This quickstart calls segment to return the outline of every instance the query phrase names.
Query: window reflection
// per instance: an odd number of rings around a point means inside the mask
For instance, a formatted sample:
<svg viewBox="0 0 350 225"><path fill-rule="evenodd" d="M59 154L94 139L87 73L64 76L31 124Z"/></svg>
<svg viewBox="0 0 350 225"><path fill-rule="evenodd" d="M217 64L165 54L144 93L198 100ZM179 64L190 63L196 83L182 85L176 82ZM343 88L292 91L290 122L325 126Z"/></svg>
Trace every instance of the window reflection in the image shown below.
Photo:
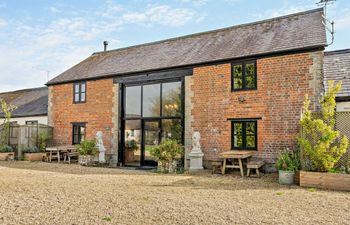
<svg viewBox="0 0 350 225"><path fill-rule="evenodd" d="M181 82L172 82L170 83L164 83L162 87L162 115L165 116L181 116Z"/></svg>
<svg viewBox="0 0 350 225"><path fill-rule="evenodd" d="M133 165L137 166L140 164L141 158L141 139L142 135L141 130L141 120L127 120L125 123L125 163L129 165Z"/></svg>
<svg viewBox="0 0 350 225"><path fill-rule="evenodd" d="M163 119L162 122L162 141L168 139L177 140L179 144L180 142L181 144L182 136L182 127L181 120L179 119Z"/></svg>
<svg viewBox="0 0 350 225"><path fill-rule="evenodd" d="M160 84L153 84L151 85L144 85L143 88L143 117L159 117L160 115Z"/></svg>
<svg viewBox="0 0 350 225"><path fill-rule="evenodd" d="M141 115L141 86L133 86L129 87L126 87L125 90L126 99L125 106L125 113L126 117L130 118L131 117L140 117Z"/></svg>

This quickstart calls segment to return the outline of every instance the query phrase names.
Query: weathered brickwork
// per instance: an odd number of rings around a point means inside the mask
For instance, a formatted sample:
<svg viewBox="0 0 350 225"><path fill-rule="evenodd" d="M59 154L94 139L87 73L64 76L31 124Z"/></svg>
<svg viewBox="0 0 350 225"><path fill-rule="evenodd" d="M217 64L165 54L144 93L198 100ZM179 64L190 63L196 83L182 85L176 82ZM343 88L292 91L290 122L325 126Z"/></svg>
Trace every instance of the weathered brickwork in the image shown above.
<svg viewBox="0 0 350 225"><path fill-rule="evenodd" d="M194 68L193 75L185 78L185 140L186 152L190 152L191 144L191 136L194 131L199 131L201 135L201 146L205 154L204 158L206 161L218 158L219 152L231 150L231 123L228 118L261 118L258 122L258 150L259 156L273 163L277 153L286 148L295 149L303 100L306 93L311 96L315 107L322 91L322 73L323 51L313 52L257 59L257 90L231 92L231 67L230 63ZM97 131L101 130L104 134L104 143L107 150L113 153L116 161L118 146L118 111L118 100L119 86L113 83L113 79L103 79L92 81L87 81L87 103L73 104L73 83L54 85L49 87L49 124L54 127L54 144L72 144L72 122L86 122L86 136L89 140L94 138ZM241 103L238 99L244 97L245 101Z"/></svg>
<svg viewBox="0 0 350 225"><path fill-rule="evenodd" d="M113 80L111 79L102 79L104 80L87 81L86 86L87 90L86 95L86 103L77 104L73 104L73 83L55 85L50 87L49 117L50 125L54 127L54 144L58 145L67 144L72 144L72 122L86 122L86 139L94 139L97 131L102 131L104 135L104 144L107 150L110 151L112 147L112 142L113 118L114 114L112 110L115 98L114 97Z"/></svg>
<svg viewBox="0 0 350 225"><path fill-rule="evenodd" d="M295 149L301 111L305 94L307 94L312 97L314 103L318 101L319 97L319 89L322 88L322 79L320 79L322 72L322 62L323 52L318 52L304 53L257 59L257 90L231 92L231 64L224 64L195 68L192 78L192 89L193 93L192 102L192 130L201 132L201 142L202 148L205 154L204 160L212 160L218 158L220 152L231 150L231 122L226 119L231 118L261 118L258 122L258 148L259 156L270 162L274 161L278 152L286 148ZM241 103L238 99L244 97L245 101Z"/></svg>

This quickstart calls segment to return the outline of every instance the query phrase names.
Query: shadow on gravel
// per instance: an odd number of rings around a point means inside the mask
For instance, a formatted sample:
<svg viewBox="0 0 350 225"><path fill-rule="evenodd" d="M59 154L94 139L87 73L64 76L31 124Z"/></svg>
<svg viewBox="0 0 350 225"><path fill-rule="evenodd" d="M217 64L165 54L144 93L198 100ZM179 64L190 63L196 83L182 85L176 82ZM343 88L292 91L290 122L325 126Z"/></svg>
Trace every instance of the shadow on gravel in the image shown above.
<svg viewBox="0 0 350 225"><path fill-rule="evenodd" d="M39 162L17 161L12 162L0 161L0 167L4 167L8 168L28 170L61 173L65 174L88 175L133 175L131 174L140 175L150 175L156 173L149 170L140 170L133 168L120 168L98 167L86 167L75 164L53 163Z"/></svg>

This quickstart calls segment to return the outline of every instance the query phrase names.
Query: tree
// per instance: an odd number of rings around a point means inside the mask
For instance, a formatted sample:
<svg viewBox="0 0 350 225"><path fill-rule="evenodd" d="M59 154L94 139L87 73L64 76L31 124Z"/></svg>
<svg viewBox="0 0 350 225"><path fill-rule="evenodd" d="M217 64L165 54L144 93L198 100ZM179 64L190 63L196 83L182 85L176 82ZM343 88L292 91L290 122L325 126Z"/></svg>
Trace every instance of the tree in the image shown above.
<svg viewBox="0 0 350 225"><path fill-rule="evenodd" d="M339 132L335 130L335 113L336 103L335 98L336 94L341 88L341 82L334 86L334 81L329 81L328 86L329 87L324 97L320 102L321 108L321 119L314 118L309 109L310 100L306 94L304 105L302 118L300 122L302 128L303 134L298 140L303 154L311 164L310 171L327 172L334 168L335 165L346 151L348 146L348 140L345 134L338 144L335 143L339 136Z"/></svg>
<svg viewBox="0 0 350 225"><path fill-rule="evenodd" d="M9 133L10 129L10 121L12 114L12 113L16 108L16 107L12 105L7 103L4 99L0 98L1 109L4 115L3 129L1 133L0 140L0 145L4 145L8 144Z"/></svg>

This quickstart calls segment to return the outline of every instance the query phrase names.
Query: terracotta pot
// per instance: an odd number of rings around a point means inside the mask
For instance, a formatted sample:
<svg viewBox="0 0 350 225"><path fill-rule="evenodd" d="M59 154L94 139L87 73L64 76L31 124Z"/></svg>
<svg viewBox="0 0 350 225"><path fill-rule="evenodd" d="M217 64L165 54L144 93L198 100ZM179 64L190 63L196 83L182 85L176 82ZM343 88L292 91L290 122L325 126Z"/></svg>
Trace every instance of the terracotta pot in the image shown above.
<svg viewBox="0 0 350 225"><path fill-rule="evenodd" d="M125 153L125 162L127 163L134 162L134 149L130 148L126 148Z"/></svg>
<svg viewBox="0 0 350 225"><path fill-rule="evenodd" d="M2 161L13 160L14 158L14 152L7 152L5 153L0 153L0 161Z"/></svg>
<svg viewBox="0 0 350 225"><path fill-rule="evenodd" d="M27 161L43 161L43 160L46 155L46 153L24 153L24 160Z"/></svg>

